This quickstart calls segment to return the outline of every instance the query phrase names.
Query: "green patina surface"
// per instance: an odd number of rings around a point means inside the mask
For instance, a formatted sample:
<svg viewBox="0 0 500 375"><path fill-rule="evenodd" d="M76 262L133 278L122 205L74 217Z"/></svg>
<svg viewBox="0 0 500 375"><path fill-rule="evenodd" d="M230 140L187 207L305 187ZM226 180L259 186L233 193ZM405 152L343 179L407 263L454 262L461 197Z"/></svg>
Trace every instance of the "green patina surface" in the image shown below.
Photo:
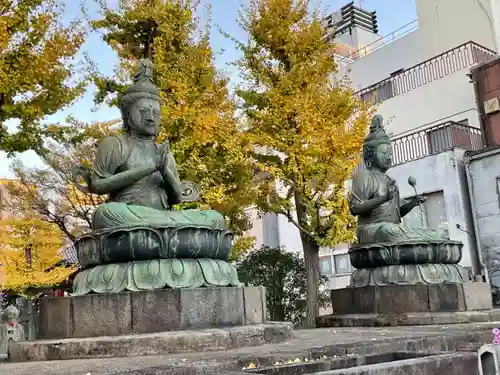
<svg viewBox="0 0 500 375"><path fill-rule="evenodd" d="M118 292L124 290L142 290L186 287L239 285L236 272L230 264L226 262L231 246L232 234L228 229L221 214L212 210L172 210L173 205L183 202L196 200L199 196L199 188L196 184L180 180L177 166L167 141L159 146L155 141L161 120L161 96L153 81L153 64L148 60L144 60L133 84L120 99L124 134L107 137L99 144L91 170L79 165L74 171L74 182L80 190L109 197L108 202L95 209L92 221L93 232L87 234L75 244L84 270L79 273L74 282L75 294ZM106 232L119 233L118 237L110 235L102 236ZM80 178L86 181L86 185L79 184Z"/></svg>
<svg viewBox="0 0 500 375"><path fill-rule="evenodd" d="M73 295L84 295L90 293L116 293L124 291L137 291L154 290L166 288L188 288L211 287L241 286L236 270L230 263L221 260L207 259L157 259L146 261L138 261L101 265L82 271L75 277Z"/></svg>
<svg viewBox="0 0 500 375"><path fill-rule="evenodd" d="M402 218L415 208L425 201L425 197L417 195L409 200L400 199L399 189L395 181L386 174L392 163L392 148L390 140L382 125L382 117L378 115L372 119L369 133L365 139L363 146L364 168L354 175L349 203L351 213L357 217L357 244L350 251L351 263L359 268L351 275L351 285L358 287L369 285L414 284L424 283L463 282L469 279L467 271L457 264L461 259L462 246L450 240L445 231L426 228L406 228L402 223ZM438 253L442 251L451 251L450 256L441 257ZM410 177L409 182L415 189L416 180ZM405 247L393 246L400 243L405 243Z"/></svg>
<svg viewBox="0 0 500 375"><path fill-rule="evenodd" d="M401 200L398 187L393 179L388 176L386 172L391 167L392 159L392 149L389 137L383 128L381 116L375 116L370 127L370 131L363 144L363 155L365 167L354 176L350 201L351 212L358 217L357 232L357 241L359 245L378 243L389 243L413 240L422 240L427 241L448 239L445 233L433 229L423 228L412 229L403 227L401 219L424 200L422 196L417 196L410 200Z"/></svg>

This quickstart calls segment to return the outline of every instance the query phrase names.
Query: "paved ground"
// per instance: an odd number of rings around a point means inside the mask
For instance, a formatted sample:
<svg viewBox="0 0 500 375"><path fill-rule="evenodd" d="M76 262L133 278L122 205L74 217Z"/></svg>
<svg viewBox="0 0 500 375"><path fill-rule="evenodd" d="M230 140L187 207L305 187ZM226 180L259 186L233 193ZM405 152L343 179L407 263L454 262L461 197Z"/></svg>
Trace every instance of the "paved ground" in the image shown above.
<svg viewBox="0 0 500 375"><path fill-rule="evenodd" d="M269 344L258 347L248 347L239 349L204 353L191 353L163 356L94 359L6 364L0 364L0 374L47 375L68 375L155 374L194 375L227 370L238 370L252 362L261 366L269 365L279 361L284 361L297 358L302 359L306 358L311 359L336 356L402 351L424 351L435 352L465 350L475 351L481 344L491 341L491 328L500 326L500 322L492 323L476 323L441 326L394 327L386 328L347 328L300 330L296 331L292 340L281 344Z"/></svg>

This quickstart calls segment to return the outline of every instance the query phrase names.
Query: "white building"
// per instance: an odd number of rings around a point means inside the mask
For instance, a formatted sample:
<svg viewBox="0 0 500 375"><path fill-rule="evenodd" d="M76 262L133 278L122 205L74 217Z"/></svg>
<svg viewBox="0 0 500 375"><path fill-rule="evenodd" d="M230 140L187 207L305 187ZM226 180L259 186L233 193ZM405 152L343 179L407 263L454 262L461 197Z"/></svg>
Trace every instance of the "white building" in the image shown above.
<svg viewBox="0 0 500 375"><path fill-rule="evenodd" d="M339 58L339 75L347 75L361 98L377 105L377 112L384 117L386 129L393 139L394 165L388 173L399 183L401 195L406 198L416 194L407 181L410 174L416 177L418 194L428 195L423 213L417 208L403 220L407 226L422 226L422 221L429 227L446 227L451 238L465 243L461 265L470 268L476 274L480 273L473 228L463 164L463 151L481 148L481 135L474 91L468 76L471 67L490 59L495 55L500 43L500 0L416 0L417 20L385 37L377 37L375 27L366 27L367 12L342 35L334 36L343 43L351 43L357 50ZM275 218L255 219L253 235L261 234L257 241L265 244L272 237L273 245L283 245L291 250L302 251L298 230L282 216ZM323 273L330 276L330 289L348 286L351 269L347 253L348 245L325 250L320 254L320 265ZM345 23L338 11L332 18ZM361 13L359 9L349 13Z"/></svg>

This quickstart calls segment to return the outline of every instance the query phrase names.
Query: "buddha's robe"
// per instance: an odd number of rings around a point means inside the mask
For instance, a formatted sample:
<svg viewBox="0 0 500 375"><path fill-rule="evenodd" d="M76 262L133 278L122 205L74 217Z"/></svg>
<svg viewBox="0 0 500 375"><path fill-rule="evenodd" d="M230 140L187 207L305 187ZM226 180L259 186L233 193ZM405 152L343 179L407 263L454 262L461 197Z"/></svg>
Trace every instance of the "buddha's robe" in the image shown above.
<svg viewBox="0 0 500 375"><path fill-rule="evenodd" d="M93 217L93 230L100 230L128 226L183 226L187 225L202 226L208 226L214 228L225 228L224 217L219 213L212 210L169 210L169 201L163 178L159 171L138 181L132 183L125 188L114 191L109 194L109 202L98 207L95 211ZM99 146L93 165L93 172L101 178L106 178L131 169L143 166L150 161L155 162L157 157L158 149L154 143L135 139L126 135L106 137ZM172 157L172 168L176 168Z"/></svg>
<svg viewBox="0 0 500 375"><path fill-rule="evenodd" d="M388 243L399 242L407 240L439 240L448 239L444 231L422 228L415 229L405 228L401 223L401 216L400 212L401 202L398 191L390 201L384 203L370 212L358 215L357 230L357 244L362 245L377 243ZM387 194L387 183L392 180L386 175L380 172L366 170L362 170L356 174L353 180L352 190L353 194L351 199L365 201Z"/></svg>

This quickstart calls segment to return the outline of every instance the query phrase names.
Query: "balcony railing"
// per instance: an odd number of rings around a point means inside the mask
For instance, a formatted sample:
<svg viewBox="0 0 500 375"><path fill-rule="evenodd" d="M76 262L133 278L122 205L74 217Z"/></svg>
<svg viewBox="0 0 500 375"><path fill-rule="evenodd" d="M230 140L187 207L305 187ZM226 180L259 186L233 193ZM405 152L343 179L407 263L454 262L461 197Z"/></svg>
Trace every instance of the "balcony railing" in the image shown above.
<svg viewBox="0 0 500 375"><path fill-rule="evenodd" d="M482 141L480 129L452 121L448 121L416 132L394 138L391 140L393 153L393 166L401 164L427 156L436 154L450 150L454 148L460 148L469 151L477 150L482 148Z"/></svg>
<svg viewBox="0 0 500 375"><path fill-rule="evenodd" d="M393 154L393 161L392 166L396 166L408 162L432 155L458 148L468 151L478 150L482 148L482 139L480 129L452 121L448 121L428 128L392 138L391 142ZM353 171L354 174L365 168L363 160Z"/></svg>
<svg viewBox="0 0 500 375"><path fill-rule="evenodd" d="M474 42L470 41L423 62L394 74L389 78L385 79L357 92L356 95L364 101L370 102L373 104L384 101L396 96L400 95L461 70L471 67L476 64L490 61L496 54L495 52Z"/></svg>

